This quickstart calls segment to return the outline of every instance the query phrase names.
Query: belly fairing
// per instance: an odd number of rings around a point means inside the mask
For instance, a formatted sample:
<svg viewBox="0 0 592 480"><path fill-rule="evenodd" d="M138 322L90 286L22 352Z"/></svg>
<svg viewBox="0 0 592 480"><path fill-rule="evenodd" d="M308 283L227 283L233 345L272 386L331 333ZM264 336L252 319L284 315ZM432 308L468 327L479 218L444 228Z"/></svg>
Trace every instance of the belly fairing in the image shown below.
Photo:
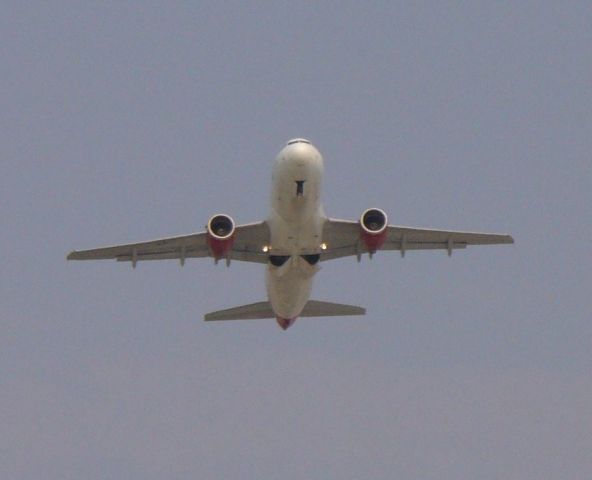
<svg viewBox="0 0 592 480"><path fill-rule="evenodd" d="M299 315L306 304L310 296L314 274L318 271L319 265L311 265L304 259L298 256L293 256L283 265L279 267L269 265L266 272L266 282L268 297L273 309L277 316L287 319L294 319Z"/></svg>

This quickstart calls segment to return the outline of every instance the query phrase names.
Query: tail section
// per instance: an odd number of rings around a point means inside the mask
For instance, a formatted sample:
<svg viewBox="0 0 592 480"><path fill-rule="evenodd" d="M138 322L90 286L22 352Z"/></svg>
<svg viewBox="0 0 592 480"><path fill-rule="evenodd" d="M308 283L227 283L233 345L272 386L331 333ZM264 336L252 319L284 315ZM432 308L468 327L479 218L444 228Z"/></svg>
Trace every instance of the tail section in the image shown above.
<svg viewBox="0 0 592 480"><path fill-rule="evenodd" d="M242 320L273 318L278 318L271 306L270 302L264 301L209 313L205 315L204 320L209 321ZM356 306L320 301L309 300L300 314L301 317L353 316L354 315L363 315L367 312L364 308ZM295 319L291 319L287 324L286 328L292 324Z"/></svg>
<svg viewBox="0 0 592 480"><path fill-rule="evenodd" d="M304 317L338 316L365 315L366 311L363 307L321 301L311 300L310 299L299 316Z"/></svg>
<svg viewBox="0 0 592 480"><path fill-rule="evenodd" d="M259 302L250 304L209 313L204 316L204 321L242 320L270 318L275 318L276 316L269 302Z"/></svg>

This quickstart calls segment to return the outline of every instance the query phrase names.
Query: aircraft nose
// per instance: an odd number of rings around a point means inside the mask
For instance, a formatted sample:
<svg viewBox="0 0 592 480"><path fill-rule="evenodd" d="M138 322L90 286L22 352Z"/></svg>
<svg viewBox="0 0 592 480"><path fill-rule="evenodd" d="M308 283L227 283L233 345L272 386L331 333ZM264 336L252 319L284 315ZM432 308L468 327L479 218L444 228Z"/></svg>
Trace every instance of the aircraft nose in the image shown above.
<svg viewBox="0 0 592 480"><path fill-rule="evenodd" d="M280 163L285 163L297 168L314 169L322 169L322 159L317 149L309 143L301 143L288 144L280 154L278 159Z"/></svg>
<svg viewBox="0 0 592 480"><path fill-rule="evenodd" d="M308 144L303 144L301 143L288 146L287 149L286 156L293 162L304 162L315 156L314 155L315 153L314 147Z"/></svg>

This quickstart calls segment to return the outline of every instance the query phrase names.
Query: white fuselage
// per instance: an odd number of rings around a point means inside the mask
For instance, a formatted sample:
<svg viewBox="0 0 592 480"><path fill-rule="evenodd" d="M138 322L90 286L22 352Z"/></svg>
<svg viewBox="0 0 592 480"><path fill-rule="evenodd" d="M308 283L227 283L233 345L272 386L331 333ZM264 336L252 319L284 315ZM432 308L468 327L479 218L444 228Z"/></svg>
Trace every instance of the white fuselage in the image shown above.
<svg viewBox="0 0 592 480"><path fill-rule="evenodd" d="M285 328L291 324L302 311L308 300L311 292L313 276L320 269L313 256L322 252L322 230L326 218L320 202L320 191L323 168L323 159L317 149L305 140L293 140L278 154L273 168L271 208L268 223L270 230L269 254L279 261L269 263L266 272L266 285L269 300L280 324ZM313 255L308 260L301 255Z"/></svg>

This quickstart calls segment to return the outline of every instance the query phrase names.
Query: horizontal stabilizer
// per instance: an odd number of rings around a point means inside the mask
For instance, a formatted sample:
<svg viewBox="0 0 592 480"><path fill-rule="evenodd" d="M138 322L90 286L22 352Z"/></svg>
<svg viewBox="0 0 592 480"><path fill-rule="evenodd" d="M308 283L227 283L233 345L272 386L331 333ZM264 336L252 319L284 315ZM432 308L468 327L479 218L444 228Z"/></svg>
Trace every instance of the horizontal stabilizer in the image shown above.
<svg viewBox="0 0 592 480"><path fill-rule="evenodd" d="M270 303L265 301L217 311L209 313L204 316L204 320L208 321L231 320L253 319L276 318Z"/></svg>
<svg viewBox="0 0 592 480"><path fill-rule="evenodd" d="M336 316L364 315L366 311L364 308L357 306L319 301L314 300L310 300L306 305L300 315L302 317Z"/></svg>
<svg viewBox="0 0 592 480"><path fill-rule="evenodd" d="M276 316L269 302L264 301L209 313L205 315L204 320L209 321L235 320L252 319L276 318ZM339 316L363 315L367 312L364 308L356 306L312 300L310 300L306 305L299 316L304 317Z"/></svg>

